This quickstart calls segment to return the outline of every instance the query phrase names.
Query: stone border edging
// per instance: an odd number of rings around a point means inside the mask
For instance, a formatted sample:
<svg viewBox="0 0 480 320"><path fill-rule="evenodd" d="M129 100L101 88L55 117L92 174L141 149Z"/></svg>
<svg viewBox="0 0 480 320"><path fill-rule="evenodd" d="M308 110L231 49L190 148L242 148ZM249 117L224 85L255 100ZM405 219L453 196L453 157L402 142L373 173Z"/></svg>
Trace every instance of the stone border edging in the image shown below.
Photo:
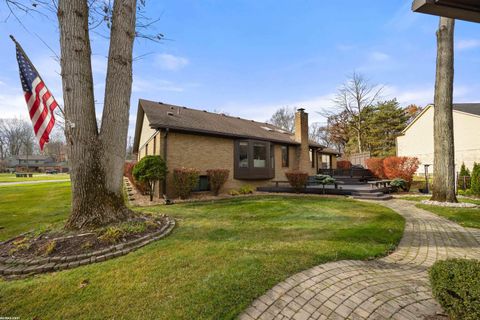
<svg viewBox="0 0 480 320"><path fill-rule="evenodd" d="M69 269L98 262L104 261L127 254L145 246L168 235L172 231L176 224L174 218L166 217L167 223L154 233L148 234L140 238L132 240L128 242L111 246L107 248L89 253L77 255L65 256L61 257L59 256L37 259L5 258L0 256L0 276L12 279L25 277L31 275Z"/></svg>

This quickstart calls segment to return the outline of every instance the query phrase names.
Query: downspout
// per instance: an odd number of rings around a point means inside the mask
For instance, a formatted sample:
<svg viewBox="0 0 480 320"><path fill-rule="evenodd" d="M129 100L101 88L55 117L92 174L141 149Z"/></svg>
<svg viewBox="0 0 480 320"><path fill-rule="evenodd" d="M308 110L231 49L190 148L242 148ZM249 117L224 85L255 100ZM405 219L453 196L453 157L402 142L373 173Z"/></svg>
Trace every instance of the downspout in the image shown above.
<svg viewBox="0 0 480 320"><path fill-rule="evenodd" d="M163 142L163 155L165 163L167 166L168 169L168 164L167 162L168 156L167 152L168 148L168 136L169 130L167 127L165 130ZM166 176L162 183L163 197L164 198L166 198L166 189L167 187Z"/></svg>

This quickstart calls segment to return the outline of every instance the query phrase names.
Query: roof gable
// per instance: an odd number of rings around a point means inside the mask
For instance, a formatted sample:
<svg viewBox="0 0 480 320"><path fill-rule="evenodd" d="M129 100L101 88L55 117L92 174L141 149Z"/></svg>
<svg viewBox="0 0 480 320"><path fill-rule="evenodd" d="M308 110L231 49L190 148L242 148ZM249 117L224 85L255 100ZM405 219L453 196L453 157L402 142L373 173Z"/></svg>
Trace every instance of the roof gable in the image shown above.
<svg viewBox="0 0 480 320"><path fill-rule="evenodd" d="M458 104L453 104L453 111L461 112L470 115L476 116L480 116L480 103L456 103ZM417 121L419 119L432 107L435 105L431 104L425 107L422 111L402 132L402 134L403 134L411 128Z"/></svg>

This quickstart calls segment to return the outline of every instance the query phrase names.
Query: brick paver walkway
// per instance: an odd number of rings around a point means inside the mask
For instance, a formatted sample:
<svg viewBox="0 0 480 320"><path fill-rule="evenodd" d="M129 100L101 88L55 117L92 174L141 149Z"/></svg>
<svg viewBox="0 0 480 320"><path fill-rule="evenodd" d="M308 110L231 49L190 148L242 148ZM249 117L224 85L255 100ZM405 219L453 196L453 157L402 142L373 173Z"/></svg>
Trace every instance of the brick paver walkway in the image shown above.
<svg viewBox="0 0 480 320"><path fill-rule="evenodd" d="M278 284L257 300L239 317L243 320L267 319L422 319L427 315L432 315L441 312L441 308L432 297L428 279L428 269L435 261L450 258L473 258L480 259L480 230L463 228L457 224L415 207L413 203L402 200L393 200L384 204L393 209L406 218L405 232L397 250L387 257L373 261L341 261L323 264L295 275Z"/></svg>

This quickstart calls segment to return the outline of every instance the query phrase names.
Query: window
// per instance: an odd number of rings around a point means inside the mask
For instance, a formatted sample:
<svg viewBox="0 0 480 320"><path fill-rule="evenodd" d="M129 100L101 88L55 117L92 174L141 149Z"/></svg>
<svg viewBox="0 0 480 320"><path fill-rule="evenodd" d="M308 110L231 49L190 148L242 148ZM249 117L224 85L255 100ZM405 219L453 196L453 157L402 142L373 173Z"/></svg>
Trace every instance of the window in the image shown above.
<svg viewBox="0 0 480 320"><path fill-rule="evenodd" d="M311 148L310 149L310 157L311 167L314 168L315 166L315 150Z"/></svg>
<svg viewBox="0 0 480 320"><path fill-rule="evenodd" d="M234 178L244 180L255 180L270 179L274 177L274 146L270 142L251 140L239 140L235 142L234 169Z"/></svg>
<svg viewBox="0 0 480 320"><path fill-rule="evenodd" d="M254 143L253 146L253 158L254 168L266 168L267 156L267 147L265 143Z"/></svg>
<svg viewBox="0 0 480 320"><path fill-rule="evenodd" d="M241 142L240 141L238 151L239 149L239 167L242 168L247 168L249 167L248 154L248 142Z"/></svg>
<svg viewBox="0 0 480 320"><path fill-rule="evenodd" d="M155 135L153 139L153 155L157 154L156 153L156 145L157 135Z"/></svg>
<svg viewBox="0 0 480 320"><path fill-rule="evenodd" d="M204 175L203 175L199 177L198 185L192 190L193 192L210 191L210 186L208 176Z"/></svg>
<svg viewBox="0 0 480 320"><path fill-rule="evenodd" d="M148 142L145 147L145 156L149 155L148 154Z"/></svg>
<svg viewBox="0 0 480 320"><path fill-rule="evenodd" d="M282 163L282 167L289 167L289 147L287 146L281 146L281 151Z"/></svg>

